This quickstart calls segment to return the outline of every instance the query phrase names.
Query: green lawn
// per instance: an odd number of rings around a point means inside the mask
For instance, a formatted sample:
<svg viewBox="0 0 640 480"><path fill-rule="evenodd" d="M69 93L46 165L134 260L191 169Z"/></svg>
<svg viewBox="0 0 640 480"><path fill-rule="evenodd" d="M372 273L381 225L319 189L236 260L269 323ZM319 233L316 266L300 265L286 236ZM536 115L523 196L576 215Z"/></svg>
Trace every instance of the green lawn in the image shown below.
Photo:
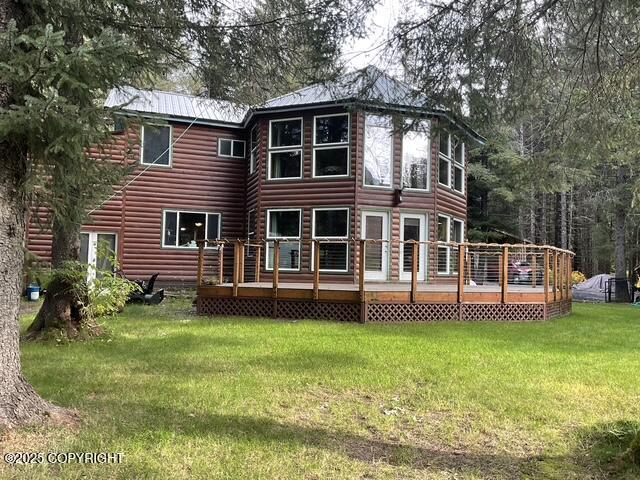
<svg viewBox="0 0 640 480"><path fill-rule="evenodd" d="M106 321L110 337L74 344L24 344L23 362L26 375L43 397L78 410L84 419L79 429L37 429L10 435L0 445L0 450L93 451L123 452L122 465L6 467L0 459L0 477L35 478L364 478L638 478L640 471L622 462L619 451L640 426L640 309L629 306L575 305L573 316L542 323L345 324L313 321L283 321L195 317L188 301L172 301L157 307L130 307L123 315Z"/></svg>

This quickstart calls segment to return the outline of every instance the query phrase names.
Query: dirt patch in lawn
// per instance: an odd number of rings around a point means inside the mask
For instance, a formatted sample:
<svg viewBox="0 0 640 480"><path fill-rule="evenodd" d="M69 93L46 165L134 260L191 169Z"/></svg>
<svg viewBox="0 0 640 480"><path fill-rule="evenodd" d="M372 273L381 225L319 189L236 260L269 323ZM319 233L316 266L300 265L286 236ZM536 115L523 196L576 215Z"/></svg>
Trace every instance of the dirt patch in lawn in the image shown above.
<svg viewBox="0 0 640 480"><path fill-rule="evenodd" d="M306 407L296 409L295 416L296 422L310 428L326 432L326 436L320 439L323 447L333 449L350 459L365 463L374 469L383 468L412 470L415 476L433 475L449 477L466 476L497 479L541 478L540 463L543 459L544 445L529 432L511 429L507 431L489 428L471 414L462 414L444 410L426 411L415 405L415 399L401 395L385 396L351 390L338 393L322 388L316 388L309 392L304 401L297 403Z"/></svg>

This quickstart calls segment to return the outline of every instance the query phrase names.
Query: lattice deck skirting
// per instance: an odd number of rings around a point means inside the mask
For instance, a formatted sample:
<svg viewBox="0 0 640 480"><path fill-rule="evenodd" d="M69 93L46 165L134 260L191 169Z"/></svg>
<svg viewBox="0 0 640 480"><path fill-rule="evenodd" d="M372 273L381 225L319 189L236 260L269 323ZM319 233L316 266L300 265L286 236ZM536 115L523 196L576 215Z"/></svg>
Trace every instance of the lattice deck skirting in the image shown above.
<svg viewBox="0 0 640 480"><path fill-rule="evenodd" d="M502 321L511 322L543 320L571 313L571 300L565 300L545 305L541 303L467 303L457 304L435 303L368 303L364 304L343 302L316 302L308 300L276 300L265 298L198 297L197 310L199 315L223 316L267 317L293 319L314 319L359 322L423 322L446 321Z"/></svg>

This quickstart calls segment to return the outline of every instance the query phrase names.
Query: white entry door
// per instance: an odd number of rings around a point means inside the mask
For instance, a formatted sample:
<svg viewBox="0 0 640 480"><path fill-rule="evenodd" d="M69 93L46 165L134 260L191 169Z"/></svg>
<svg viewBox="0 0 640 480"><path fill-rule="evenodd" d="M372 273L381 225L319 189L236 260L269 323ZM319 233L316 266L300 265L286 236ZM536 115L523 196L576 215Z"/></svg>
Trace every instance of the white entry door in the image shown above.
<svg viewBox="0 0 640 480"><path fill-rule="evenodd" d="M369 240L378 240L381 242L367 242L365 256L365 279L370 280L387 280L388 275L389 251L389 243L388 213L384 212L363 212L362 217L362 226L363 238Z"/></svg>
<svg viewBox="0 0 640 480"><path fill-rule="evenodd" d="M80 261L89 265L94 268L89 269L89 280L95 278L96 271L105 270L109 270L113 271L115 265L112 265L111 258L115 255L117 243L117 235L114 233L90 232L81 233L80 257Z"/></svg>
<svg viewBox="0 0 640 480"><path fill-rule="evenodd" d="M401 213L400 222L400 234L402 242L414 240L421 242L426 242L426 215L423 214ZM400 276L401 280L411 280L412 265L413 257L413 245L410 243L400 243ZM426 244L421 243L418 248L418 280L425 280L426 264Z"/></svg>

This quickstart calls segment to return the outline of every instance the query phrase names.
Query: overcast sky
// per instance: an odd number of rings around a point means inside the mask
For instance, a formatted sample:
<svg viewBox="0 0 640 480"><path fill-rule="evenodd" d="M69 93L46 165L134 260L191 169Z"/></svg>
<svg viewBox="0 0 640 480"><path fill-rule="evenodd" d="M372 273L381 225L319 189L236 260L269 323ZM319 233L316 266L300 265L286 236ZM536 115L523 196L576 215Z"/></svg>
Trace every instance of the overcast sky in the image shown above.
<svg viewBox="0 0 640 480"><path fill-rule="evenodd" d="M375 65L391 73L396 69L390 64L388 59L383 59L381 54L386 46L386 42L393 27L406 9L407 5L406 0L381 0L373 12L371 12L366 20L368 35L364 38L349 42L344 49L343 56L343 60L348 64L350 69L359 69L371 64Z"/></svg>

